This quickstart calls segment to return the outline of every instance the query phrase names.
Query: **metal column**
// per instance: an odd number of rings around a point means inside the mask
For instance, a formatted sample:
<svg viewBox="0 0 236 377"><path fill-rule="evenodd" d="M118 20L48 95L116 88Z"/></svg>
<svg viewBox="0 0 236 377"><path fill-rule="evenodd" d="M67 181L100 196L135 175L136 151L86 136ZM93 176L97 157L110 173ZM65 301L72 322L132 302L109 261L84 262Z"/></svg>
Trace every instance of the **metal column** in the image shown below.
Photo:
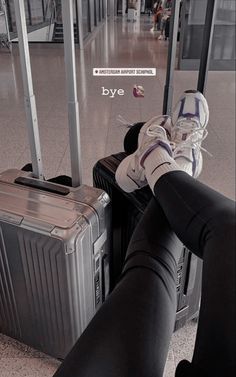
<svg viewBox="0 0 236 377"><path fill-rule="evenodd" d="M24 0L14 0L15 10L15 14L18 37L19 48L21 65L25 104L26 116L29 138L33 170L33 174L35 178L43 179L43 173L41 153L39 137L37 114L36 107L35 98L33 90L32 77L29 52L27 33L25 15Z"/></svg>
<svg viewBox="0 0 236 377"><path fill-rule="evenodd" d="M205 23L203 37L201 56L199 72L198 80L197 89L204 94L206 86L207 78L211 55L212 39L213 39L214 25L216 11L217 5L217 0L208 0L206 12Z"/></svg>
<svg viewBox="0 0 236 377"><path fill-rule="evenodd" d="M171 12L170 27L170 32L169 45L167 63L167 68L166 81L164 90L163 113L164 115L168 114L169 115L171 114L173 94L173 78L175 67L176 54L177 40L179 20L180 4L180 0L173 0Z"/></svg>
<svg viewBox="0 0 236 377"><path fill-rule="evenodd" d="M79 108L77 96L76 76L75 59L74 33L73 28L73 0L62 0L62 16L63 20L64 40L65 61L66 79L67 86L68 106L69 135L70 139L71 168L72 178L72 183L73 187L78 187L81 183L82 178L81 157L80 128L79 119Z"/></svg>

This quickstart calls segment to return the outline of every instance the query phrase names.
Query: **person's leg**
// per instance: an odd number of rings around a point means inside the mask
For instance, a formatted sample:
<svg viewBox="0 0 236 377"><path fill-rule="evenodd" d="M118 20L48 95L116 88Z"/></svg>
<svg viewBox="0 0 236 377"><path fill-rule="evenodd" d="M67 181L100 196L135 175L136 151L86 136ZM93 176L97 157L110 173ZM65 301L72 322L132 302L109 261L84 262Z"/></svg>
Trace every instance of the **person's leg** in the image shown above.
<svg viewBox="0 0 236 377"><path fill-rule="evenodd" d="M167 355L170 340L174 327L176 308L176 268L182 249L182 245L171 229L157 201L153 198L149 204L141 220L135 230L128 248L126 261L120 281L110 296L100 309L54 376L55 377L122 377L162 377Z"/></svg>
<svg viewBox="0 0 236 377"><path fill-rule="evenodd" d="M201 140L206 136L205 129L209 115L206 101L202 95L193 91L187 91L177 106L177 112L173 114L172 119L176 116L175 139L171 142L177 145L174 151L167 137L166 132L156 121L144 125L140 132L137 151L123 160L117 170L116 176L118 184L127 192L131 192L138 188L143 186L148 182L164 212L172 228L184 244L192 251L203 259L202 299L197 337L192 363L195 371L193 375L221 377L229 377L235 374L236 368L235 349L236 351L235 303L235 203L201 183L194 180L190 175L199 176L202 167Z"/></svg>
<svg viewBox="0 0 236 377"><path fill-rule="evenodd" d="M158 40L162 40L163 38L163 28L164 24L163 15L160 15L159 22L159 29L161 33L160 34L158 38Z"/></svg>
<svg viewBox="0 0 236 377"><path fill-rule="evenodd" d="M153 19L153 31L157 31L158 16L157 14L154 14Z"/></svg>
<svg viewBox="0 0 236 377"><path fill-rule="evenodd" d="M175 171L165 174L158 180L154 187L155 194L172 228L181 240L190 250L203 259L202 295L198 329L192 364L206 372L206 376L222 377L230 377L235 375L236 369L235 353L236 349L236 331L235 320L236 316L235 303L236 292L235 269L235 203L201 183L196 181L184 172Z"/></svg>

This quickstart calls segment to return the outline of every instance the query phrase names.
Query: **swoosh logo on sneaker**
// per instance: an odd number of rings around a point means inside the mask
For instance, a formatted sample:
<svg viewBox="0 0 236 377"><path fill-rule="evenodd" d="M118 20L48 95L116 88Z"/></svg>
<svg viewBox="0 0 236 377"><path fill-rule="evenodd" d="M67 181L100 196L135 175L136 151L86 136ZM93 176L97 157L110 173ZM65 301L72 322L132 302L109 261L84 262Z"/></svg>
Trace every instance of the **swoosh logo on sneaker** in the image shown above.
<svg viewBox="0 0 236 377"><path fill-rule="evenodd" d="M151 175L159 168L162 166L168 164L166 165L171 165L171 163L169 162L164 162L162 163L155 168L152 172Z"/></svg>
<svg viewBox="0 0 236 377"><path fill-rule="evenodd" d="M128 173L127 175L129 178L130 179L135 183L138 188L139 188L143 187L137 183Z"/></svg>

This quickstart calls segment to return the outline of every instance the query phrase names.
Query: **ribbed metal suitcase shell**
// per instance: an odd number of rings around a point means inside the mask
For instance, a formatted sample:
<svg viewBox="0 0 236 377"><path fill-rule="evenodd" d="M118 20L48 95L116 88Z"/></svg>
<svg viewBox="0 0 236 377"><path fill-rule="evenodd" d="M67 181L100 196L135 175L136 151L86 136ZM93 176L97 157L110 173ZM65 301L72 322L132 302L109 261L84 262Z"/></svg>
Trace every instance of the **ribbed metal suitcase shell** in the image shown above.
<svg viewBox="0 0 236 377"><path fill-rule="evenodd" d="M107 223L109 215L109 197L104 191L83 185L75 189L71 189L70 194L65 197L14 184L15 179L19 176L29 176L28 173L12 169L0 174L0 327L0 331L57 358L64 358L88 324L101 304L109 289L108 252L108 244Z"/></svg>

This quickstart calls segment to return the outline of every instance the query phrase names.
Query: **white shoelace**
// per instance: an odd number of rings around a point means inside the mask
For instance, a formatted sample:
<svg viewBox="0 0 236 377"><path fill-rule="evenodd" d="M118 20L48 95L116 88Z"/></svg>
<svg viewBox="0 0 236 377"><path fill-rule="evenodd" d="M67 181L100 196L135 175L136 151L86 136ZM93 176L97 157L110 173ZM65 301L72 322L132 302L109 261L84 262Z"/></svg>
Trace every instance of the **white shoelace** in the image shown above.
<svg viewBox="0 0 236 377"><path fill-rule="evenodd" d="M211 153L201 146L202 141L205 140L208 135L208 131L206 129L198 128L196 130L196 121L192 120L192 128L190 128L189 123L185 125L185 122L181 121L176 124L173 128L173 133L176 129L176 134L180 129L181 133L181 137L184 130L187 134L191 131L192 131L190 135L188 136L186 140L182 141L177 144L176 143L172 141L170 142L172 150L173 148L175 153L182 149L186 147L188 148L192 148L193 149L198 148L206 153L210 156L212 157Z"/></svg>
<svg viewBox="0 0 236 377"><path fill-rule="evenodd" d="M116 119L120 126L123 126L127 128L130 128L135 124L130 121L124 118L123 116L119 115L118 115Z"/></svg>

